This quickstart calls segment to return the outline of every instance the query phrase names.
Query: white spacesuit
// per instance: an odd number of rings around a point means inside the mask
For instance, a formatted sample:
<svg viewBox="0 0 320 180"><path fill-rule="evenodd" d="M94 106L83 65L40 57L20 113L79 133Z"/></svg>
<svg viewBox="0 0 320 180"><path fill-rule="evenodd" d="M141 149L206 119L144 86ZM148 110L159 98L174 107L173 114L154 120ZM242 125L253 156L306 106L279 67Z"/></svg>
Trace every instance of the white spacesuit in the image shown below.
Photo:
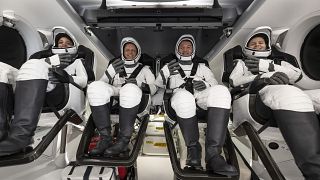
<svg viewBox="0 0 320 180"><path fill-rule="evenodd" d="M98 143L97 147L90 152L91 155L96 155L113 156L118 155L123 152L127 151L128 144L131 137L136 116L138 112L143 92L153 95L156 91L156 86L152 83L154 83L155 78L150 68L139 63L139 59L141 58L141 49L139 43L133 38L127 37L122 39L121 44L121 57L110 62L110 63L102 78L98 81L92 82L88 87L87 92L94 122L102 138ZM119 136L116 144L111 147L112 143L110 115L110 98L113 96L119 96L119 114L120 136Z"/></svg>
<svg viewBox="0 0 320 180"><path fill-rule="evenodd" d="M207 110L208 115L206 141L206 161L208 169L220 174L227 175L237 175L237 170L232 166L227 164L223 157L220 154L225 139L230 110L231 98L230 94L227 88L218 84L210 68L205 65L204 60L195 57L195 41L192 35L187 34L180 37L176 44L175 52L177 59L174 59L162 68L156 80L155 84L159 87L166 88L167 83L169 83L169 88L174 90L171 99L171 105L177 115L177 119L185 141L186 143L188 156L186 165L198 168L201 167L201 146L199 143L199 135L198 122L196 116L196 105L205 110Z"/></svg>
<svg viewBox="0 0 320 180"><path fill-rule="evenodd" d="M18 152L30 144L33 135L39 120L39 116L46 97L46 92L54 89L55 85L60 82L65 83L73 82L77 84L81 87L85 87L87 84L87 75L84 67L80 59L75 59L78 45L74 37L66 29L61 29L58 34L55 34L54 39L55 43L51 50L53 55L49 58L37 59L31 59L25 62L20 68L16 77L16 86L14 94L14 118L11 123L8 132L4 132L5 136L0 143L0 156Z"/></svg>
<svg viewBox="0 0 320 180"><path fill-rule="evenodd" d="M299 168L307 179L320 179L320 135L319 122L316 116L312 102L307 94L298 88L291 85L298 81L301 77L301 70L283 60L273 60L271 54L271 27L259 27L250 34L243 48L244 59L238 59L233 71L230 76L230 83L233 87L250 85L252 88L256 87L262 102L272 110L272 115L291 151ZM240 125L243 121L247 121L254 123L251 117L247 117L242 108L249 107L245 104L241 103L242 97L235 100L233 104L234 124L236 126ZM260 48L259 42L251 46L250 42L255 42L254 38L262 38L264 41L265 48Z"/></svg>

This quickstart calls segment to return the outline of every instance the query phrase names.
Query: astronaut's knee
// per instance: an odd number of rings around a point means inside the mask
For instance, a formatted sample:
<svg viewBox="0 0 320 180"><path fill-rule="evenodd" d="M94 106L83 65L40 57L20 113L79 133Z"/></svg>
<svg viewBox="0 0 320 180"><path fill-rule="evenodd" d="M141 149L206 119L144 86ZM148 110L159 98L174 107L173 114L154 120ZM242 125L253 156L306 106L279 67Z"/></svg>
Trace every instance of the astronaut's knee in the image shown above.
<svg viewBox="0 0 320 180"><path fill-rule="evenodd" d="M48 80L48 74L50 66L49 64L42 60L36 59L32 59L27 61L23 64L18 72L17 80L19 81L24 80L40 79L44 79Z"/></svg>
<svg viewBox="0 0 320 180"><path fill-rule="evenodd" d="M142 95L142 91L141 90L137 85L131 83L127 83L129 84L126 84L121 88L119 93L120 97L119 96L120 102L120 106L126 108L131 108L140 104L141 99Z"/></svg>
<svg viewBox="0 0 320 180"><path fill-rule="evenodd" d="M196 105L194 96L189 92L185 90L178 90L178 91L174 93L173 97L171 99L171 103L172 107L175 111L178 116L182 118L188 118L192 117L196 115Z"/></svg>
<svg viewBox="0 0 320 180"><path fill-rule="evenodd" d="M276 110L280 109L281 110L289 110L301 112L305 112L314 111L314 108L311 100L308 95L298 88L293 86L283 85L279 85L278 87L271 89L270 88L271 92L264 96L262 100L265 104L271 108L271 109ZM272 94L271 96L267 96L268 94Z"/></svg>
<svg viewBox="0 0 320 180"><path fill-rule="evenodd" d="M101 81L95 81L88 85L87 93L89 104L92 106L98 106L103 105L109 102L110 102L110 97L114 94L111 92L113 92L112 88L107 84Z"/></svg>
<svg viewBox="0 0 320 180"><path fill-rule="evenodd" d="M216 85L211 87L210 87L208 91L209 91L208 95L207 104L208 107L215 107L227 109L230 109L231 105L231 96L229 91L228 88L222 85Z"/></svg>

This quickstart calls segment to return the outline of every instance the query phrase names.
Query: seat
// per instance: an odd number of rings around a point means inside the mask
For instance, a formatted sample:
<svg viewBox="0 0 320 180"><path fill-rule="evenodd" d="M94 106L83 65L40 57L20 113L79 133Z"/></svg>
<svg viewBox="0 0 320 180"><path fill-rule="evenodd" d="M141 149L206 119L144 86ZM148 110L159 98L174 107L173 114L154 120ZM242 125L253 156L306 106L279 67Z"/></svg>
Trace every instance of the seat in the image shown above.
<svg viewBox="0 0 320 180"><path fill-rule="evenodd" d="M231 88L231 92L233 104L233 111L245 113L250 117L251 117L250 122L246 121L241 124L234 132L238 135L248 135L249 139L252 144L252 149L253 153L257 153L272 179L285 179L279 168L272 157L259 136L259 134L263 131L268 127L277 127L276 123L273 119L271 109L263 104L256 91L248 86L232 87L229 83L229 77L236 63L235 59L241 59L244 57L241 46L238 45L230 49L224 53L224 70L222 79L223 83ZM281 59L291 64L296 67L299 67L298 63L295 57L289 54L280 51L274 46L272 46L272 53L269 58L275 59L275 62ZM251 123L256 124L259 129L257 131ZM237 109L235 107L236 105Z"/></svg>
<svg viewBox="0 0 320 180"><path fill-rule="evenodd" d="M210 174L205 170L197 170L186 168L182 168L177 154L178 148L175 144L173 136L177 124L176 118L176 114L174 110L171 106L170 98L171 98L174 92L170 89L167 83L163 98L163 104L166 116L166 121L163 123L165 135L167 143L167 146L172 166L175 176L178 179L220 179L237 179L240 177L236 176L232 177L228 177L216 174ZM234 147L229 132L227 131L226 141L223 149L227 162L237 168L239 172L239 167ZM206 111L200 108L197 108L196 114L199 123L207 123ZM175 58L175 54L171 54L161 59L161 64L162 66L170 61ZM204 63L209 66L206 60Z"/></svg>
<svg viewBox="0 0 320 180"><path fill-rule="evenodd" d="M46 100L45 104L41 112L54 112L52 108L54 107L57 111L59 111L67 108L71 108L75 110L81 116L85 108L85 89L79 89L75 86L67 83L59 83L54 90L47 93ZM82 45L79 45L77 54L77 58L80 58L86 70L88 77L88 82L95 81L94 68L94 62L95 64L94 53L90 49ZM50 49L37 52L31 55L29 59L39 59L49 57L53 55ZM77 101L76 103L73 101Z"/></svg>
<svg viewBox="0 0 320 180"><path fill-rule="evenodd" d="M72 85L65 83L59 83L56 88L52 91L46 94L46 101L42 110L42 113L54 112L58 119L59 119L52 128L43 138L35 148L29 147L28 146L24 152L2 157L0 159L0 166L5 166L23 164L31 162L37 159L46 149L52 141L68 121L74 124L78 124L82 123L82 119L79 115L79 112L83 112L85 107L85 96L83 88L80 90ZM82 58L83 62L88 74L91 74L90 80L94 80L94 76L93 69L94 59L93 52L89 49L84 46L80 45L78 49L78 58ZM51 49L37 52L29 57L30 59L37 58L37 59L44 58L48 57L52 55ZM70 102L75 100L79 100L83 104L73 109L70 104L75 104ZM60 110L63 111L62 117L59 112ZM61 135L66 137L66 132ZM65 144L62 144L61 147L65 147Z"/></svg>
<svg viewBox="0 0 320 180"><path fill-rule="evenodd" d="M88 155L90 144L95 134L95 127L92 116L90 116L84 131L81 138L77 152L75 164L80 165L95 165L116 167L121 166L128 167L132 167L135 163L142 145L149 119L149 113L151 101L151 95L143 93L141 101L139 106L139 110L136 118L135 127L133 135L134 137L131 138L131 143L134 141L133 147L129 149L131 149L128 156L107 158L101 157L92 157ZM155 63L155 59L146 54L141 55L142 58L138 61L141 63L150 66L151 70L154 71ZM110 104L112 104L112 107L110 107L111 116L118 116L118 111L119 107L118 100L119 97L112 97L110 100ZM113 136L116 137L118 133L118 126L117 121L114 126L114 131ZM115 58L108 63L112 63Z"/></svg>

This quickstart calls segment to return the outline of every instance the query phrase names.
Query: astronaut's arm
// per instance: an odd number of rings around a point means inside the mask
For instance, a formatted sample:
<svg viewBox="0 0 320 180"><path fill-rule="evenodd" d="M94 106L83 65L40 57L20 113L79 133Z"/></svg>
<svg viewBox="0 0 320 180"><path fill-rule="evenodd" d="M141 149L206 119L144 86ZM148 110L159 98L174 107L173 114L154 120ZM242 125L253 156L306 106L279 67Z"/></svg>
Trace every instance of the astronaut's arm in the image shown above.
<svg viewBox="0 0 320 180"><path fill-rule="evenodd" d="M167 65L165 65L160 71L157 77L156 78L155 83L154 83L157 87L161 88L166 89L167 82L170 75L170 73L167 67Z"/></svg>
<svg viewBox="0 0 320 180"><path fill-rule="evenodd" d="M302 77L302 71L298 68L295 67L289 63L284 61L283 62L282 60L281 65L274 64L274 70L277 72L282 72L286 74L289 78L290 85L291 84L293 84L300 80Z"/></svg>
<svg viewBox="0 0 320 180"><path fill-rule="evenodd" d="M272 61L268 60L260 60L259 66L259 70L263 71L264 72L282 72L286 74L289 78L290 83L293 84L302 78L302 71L298 68L295 67L289 63L285 61L281 61L281 64L274 64Z"/></svg>
<svg viewBox="0 0 320 180"><path fill-rule="evenodd" d="M213 73L210 68L206 67L208 66L203 66L203 68L201 70L203 74L206 86L208 87L213 86L218 84L218 82L215 78Z"/></svg>
<svg viewBox="0 0 320 180"><path fill-rule="evenodd" d="M79 59L78 59L74 62L75 66L75 74L72 75L73 81L77 84L83 88L87 86L88 78L88 76L85 68L81 60Z"/></svg>
<svg viewBox="0 0 320 180"><path fill-rule="evenodd" d="M153 83L155 83L155 77L154 75L149 68L144 68L144 72L145 80L146 82L141 84L141 88L143 92L153 95L157 90L157 86Z"/></svg>
<svg viewBox="0 0 320 180"><path fill-rule="evenodd" d="M239 60L231 73L229 79L230 84L232 87L236 87L238 86L247 84L253 81L257 75L254 75L250 73L246 73L246 68L244 62L241 60Z"/></svg>

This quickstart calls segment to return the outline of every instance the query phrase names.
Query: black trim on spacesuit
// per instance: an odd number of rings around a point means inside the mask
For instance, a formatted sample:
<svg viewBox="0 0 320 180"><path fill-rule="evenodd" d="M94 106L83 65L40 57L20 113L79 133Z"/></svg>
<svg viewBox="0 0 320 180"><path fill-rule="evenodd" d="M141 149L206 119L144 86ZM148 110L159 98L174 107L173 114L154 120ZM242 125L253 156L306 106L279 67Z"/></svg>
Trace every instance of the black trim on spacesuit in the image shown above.
<svg viewBox="0 0 320 180"><path fill-rule="evenodd" d="M186 76L183 70L181 69L183 68L178 69L178 71L181 77L184 79L185 83L184 83L178 88L184 88L191 93L194 94L193 87L193 82L192 82L194 78L193 78L197 71L199 64L202 63L206 65L207 66L208 62L204 60L199 58L195 58L192 60L193 64L190 75L187 79Z"/></svg>
<svg viewBox="0 0 320 180"><path fill-rule="evenodd" d="M108 77L109 83L110 85L111 83L113 78L111 76L108 72L109 71L105 71L106 76Z"/></svg>

